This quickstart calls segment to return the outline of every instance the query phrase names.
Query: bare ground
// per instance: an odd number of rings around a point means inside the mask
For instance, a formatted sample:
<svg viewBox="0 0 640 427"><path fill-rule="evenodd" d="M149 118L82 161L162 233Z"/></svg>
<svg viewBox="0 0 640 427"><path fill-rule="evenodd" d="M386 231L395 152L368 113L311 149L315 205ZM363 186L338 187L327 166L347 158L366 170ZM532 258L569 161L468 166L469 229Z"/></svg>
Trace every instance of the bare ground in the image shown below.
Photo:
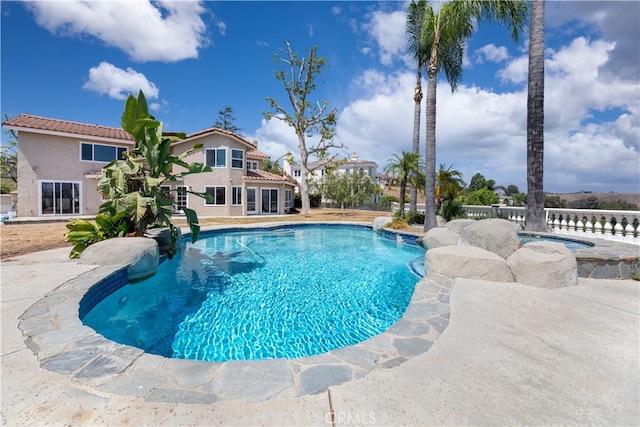
<svg viewBox="0 0 640 427"><path fill-rule="evenodd" d="M71 246L64 236L67 231L65 222L51 222L47 223L19 224L3 223L0 227L0 259L6 260L19 255L45 250ZM206 218L201 218L200 222L202 226L222 224L245 224L284 221L349 221L372 222L373 218L380 216L390 216L389 212L332 209L325 208L321 209L313 209L309 215L293 215L273 217ZM176 218L175 223L180 226L185 227L187 222Z"/></svg>

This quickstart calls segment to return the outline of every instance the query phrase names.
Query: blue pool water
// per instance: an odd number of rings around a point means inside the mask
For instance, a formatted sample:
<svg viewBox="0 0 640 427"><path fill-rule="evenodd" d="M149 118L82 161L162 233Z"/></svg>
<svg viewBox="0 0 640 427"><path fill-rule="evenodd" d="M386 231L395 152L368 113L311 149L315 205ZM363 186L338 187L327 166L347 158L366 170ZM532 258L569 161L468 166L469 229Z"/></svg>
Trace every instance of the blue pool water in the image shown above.
<svg viewBox="0 0 640 427"><path fill-rule="evenodd" d="M335 226L301 226L278 229L214 233L193 244L184 242L179 253L173 260L162 263L156 275L144 281L126 285L105 298L84 317L83 322L108 338L121 343L135 346L148 352L169 357L213 361L244 360L303 357L358 343L386 330L403 314L410 300L417 280L416 259L424 258L424 249L391 241L363 227Z"/></svg>
<svg viewBox="0 0 640 427"><path fill-rule="evenodd" d="M594 244L589 242L577 240L561 237L542 235L538 235L523 233L519 233L520 241L524 244L531 242L547 241L552 242L561 243L567 248L571 250L576 250L588 248L594 246Z"/></svg>

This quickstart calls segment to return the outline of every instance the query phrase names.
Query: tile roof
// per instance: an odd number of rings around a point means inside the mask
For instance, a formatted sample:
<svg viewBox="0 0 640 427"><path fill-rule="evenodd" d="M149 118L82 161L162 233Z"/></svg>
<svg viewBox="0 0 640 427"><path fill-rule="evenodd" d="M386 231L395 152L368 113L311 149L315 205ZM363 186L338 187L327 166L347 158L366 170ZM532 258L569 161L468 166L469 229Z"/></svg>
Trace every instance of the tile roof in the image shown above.
<svg viewBox="0 0 640 427"><path fill-rule="evenodd" d="M261 170L248 170L246 175L242 177L243 181L273 181L286 182L292 185L297 185L297 183L293 182L287 177L278 175L268 172Z"/></svg>
<svg viewBox="0 0 640 427"><path fill-rule="evenodd" d="M254 149L253 150L249 150L247 153L247 157L260 158L270 159L269 158L271 157L269 155Z"/></svg>
<svg viewBox="0 0 640 427"><path fill-rule="evenodd" d="M101 126L48 118L36 116L28 114L22 114L4 122L3 126L10 126L20 128L72 134L105 138L116 139L127 141L132 141L132 137L128 133L121 129L111 127Z"/></svg>
<svg viewBox="0 0 640 427"><path fill-rule="evenodd" d="M200 136L216 132L224 134L235 137L241 140L247 144L253 147L257 147L257 143L247 140L241 136L235 133L221 128L215 127L209 127L211 128L204 129L187 135L187 139L189 139Z"/></svg>
<svg viewBox="0 0 640 427"><path fill-rule="evenodd" d="M127 132L120 128L102 126L36 116L28 114L22 114L4 122L2 126L8 126L29 129L71 134L132 141L132 137ZM249 141L234 133L220 128L212 127L187 135L187 139L204 135L216 132L236 137L252 147L256 147L257 143ZM166 132L167 135L175 134L175 132ZM256 151L258 156L262 153ZM269 158L268 154L263 156Z"/></svg>

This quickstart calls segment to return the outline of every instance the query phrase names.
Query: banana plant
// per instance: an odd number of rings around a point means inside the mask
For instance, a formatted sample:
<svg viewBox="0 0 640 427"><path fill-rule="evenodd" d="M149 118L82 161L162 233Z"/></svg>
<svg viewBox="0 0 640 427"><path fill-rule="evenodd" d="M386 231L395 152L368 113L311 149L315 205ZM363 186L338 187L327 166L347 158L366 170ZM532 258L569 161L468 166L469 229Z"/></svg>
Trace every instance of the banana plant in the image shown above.
<svg viewBox="0 0 640 427"><path fill-rule="evenodd" d="M122 128L131 135L134 141L134 147L124 158L115 160L104 166L98 184L98 190L105 201L99 208L99 214L108 217L123 215L127 218L128 229L126 234L130 236L143 236L148 229L154 227L168 227L171 232L171 245L168 254L170 258L176 253L177 231L171 221L175 203L174 198L162 188L166 183L181 181L185 175L210 172L211 168L201 163L187 163L184 158L195 151L203 149L203 144L196 144L190 149L177 156L171 153L171 144L187 137L184 133L173 133L169 136L163 134L162 123L149 114L146 98L141 90L137 98L131 95L127 98L121 118ZM193 209L182 207L191 231L191 236L193 243L198 239L200 228L197 215ZM211 197L205 193L187 191L188 193L207 199ZM180 172L174 171L174 166L179 166ZM80 252L85 248L78 246Z"/></svg>

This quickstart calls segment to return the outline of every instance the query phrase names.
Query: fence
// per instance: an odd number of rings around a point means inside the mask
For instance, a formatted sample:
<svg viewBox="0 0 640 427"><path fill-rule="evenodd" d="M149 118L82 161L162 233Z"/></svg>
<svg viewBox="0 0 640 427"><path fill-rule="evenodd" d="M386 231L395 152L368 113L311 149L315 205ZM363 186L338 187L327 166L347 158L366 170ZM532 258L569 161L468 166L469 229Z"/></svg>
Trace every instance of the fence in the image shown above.
<svg viewBox="0 0 640 427"><path fill-rule="evenodd" d="M640 245L639 227L640 219L640 211L605 210L568 209L562 208L545 208L545 220L551 232L576 237L592 237L624 242ZM468 218L474 219L493 218L503 218L519 224L524 228L526 221L526 209L522 207L512 207L499 205L485 206L463 205ZM392 211L397 211L400 203L392 203ZM418 210L424 213L424 208Z"/></svg>

